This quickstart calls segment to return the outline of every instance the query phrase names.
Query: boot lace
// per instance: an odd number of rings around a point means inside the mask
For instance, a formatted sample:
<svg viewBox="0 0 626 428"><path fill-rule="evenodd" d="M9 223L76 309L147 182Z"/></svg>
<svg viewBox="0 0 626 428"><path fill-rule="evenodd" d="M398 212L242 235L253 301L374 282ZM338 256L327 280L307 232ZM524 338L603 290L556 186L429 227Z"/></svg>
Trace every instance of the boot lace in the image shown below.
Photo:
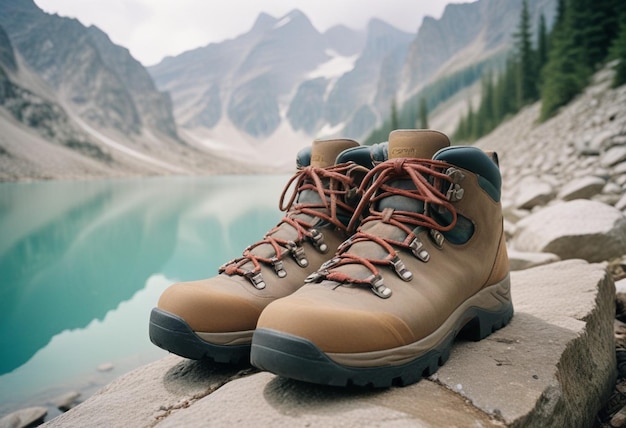
<svg viewBox="0 0 626 428"><path fill-rule="evenodd" d="M288 182L282 192L279 203L279 209L287 213L274 228L267 232L262 240L247 247L242 256L228 262L219 268L219 273L244 276L249 279L255 288L263 289L266 285L261 275L261 263L271 265L278 277L283 278L288 275L283 266L284 257L290 254L301 268L309 265L302 244L305 240L309 240L318 251L325 253L328 248L324 241L323 234L315 228L315 223L326 222L347 233L349 229L338 217L338 210L345 211L349 217L355 209L345 202L359 193L353 179L348 173L355 165L352 161L344 164L324 168L308 166L298 171ZM287 240L274 236L279 230L283 230L286 225L296 231L297 237L293 240ZM306 190L315 191L319 197L319 201L311 202L299 202L295 200ZM253 250L262 245L271 245L274 255L269 258L253 253ZM286 203L287 193L293 184L293 190Z"/></svg>
<svg viewBox="0 0 626 428"><path fill-rule="evenodd" d="M425 263L431 257L416 234L418 226L429 229L434 242L439 248L443 244L444 238L441 232L449 231L456 225L457 213L451 202L451 195L460 191L458 184L460 172L447 163L433 160L397 158L380 164L373 168L364 179L360 188L364 195L355 211L349 227L354 225L369 206L369 215L362 220L360 229L339 247L337 254L317 271L307 278L306 282L320 282L325 279L339 283L347 283L369 286L378 297L386 298L391 295L391 289L385 286L378 266L390 266L402 280L410 281L414 275L404 265L395 248L404 248ZM385 198L397 195L423 202L425 208L422 212L398 210L391 208L385 208L381 211L377 211L378 202ZM401 241L363 231L365 223L377 221L392 225L402 230L407 236ZM370 258L348 251L354 244L367 241L377 243L388 254L383 258ZM356 278L334 268L350 264L358 264L367 268L372 274L364 278ZM395 179L411 179L415 189L403 189L387 184ZM441 224L430 213L434 210L451 213L451 221Z"/></svg>

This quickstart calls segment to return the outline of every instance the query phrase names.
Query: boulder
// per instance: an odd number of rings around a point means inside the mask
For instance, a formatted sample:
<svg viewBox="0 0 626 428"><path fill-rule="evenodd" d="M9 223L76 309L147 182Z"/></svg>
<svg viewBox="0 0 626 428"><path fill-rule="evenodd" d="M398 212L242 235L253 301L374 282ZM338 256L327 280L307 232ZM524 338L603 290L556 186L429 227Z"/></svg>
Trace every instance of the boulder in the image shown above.
<svg viewBox="0 0 626 428"><path fill-rule="evenodd" d="M621 194L622 189L619 185L613 182L609 181L605 185L602 190L602 193L607 194Z"/></svg>
<svg viewBox="0 0 626 428"><path fill-rule="evenodd" d="M527 269L533 267L556 262L560 260L558 256L552 253L534 252L523 252L511 249L508 252L511 271L515 271Z"/></svg>
<svg viewBox="0 0 626 428"><path fill-rule="evenodd" d="M516 190L517 196L515 200L515 206L520 209L530 209L534 207L547 204L554 196L554 189L552 185L545 181L533 178L524 180L518 185Z"/></svg>
<svg viewBox="0 0 626 428"><path fill-rule="evenodd" d="M617 201L615 205L614 205L617 210L624 211L626 208L626 193L624 193L621 198Z"/></svg>
<svg viewBox="0 0 626 428"><path fill-rule="evenodd" d="M105 372L113 370L114 366L112 363L108 362L107 363L103 363L99 365L98 364L97 370L101 372Z"/></svg>
<svg viewBox="0 0 626 428"><path fill-rule="evenodd" d="M626 174L626 162L622 162L617 164L611 169L612 174L615 175L619 175Z"/></svg>
<svg viewBox="0 0 626 428"><path fill-rule="evenodd" d="M613 332L615 304L615 286L603 263L590 265L581 260L569 260L511 273L512 293L516 312L509 326L498 331L480 342L464 342L455 348L448 362L432 378L452 390L457 391L478 408L491 415L497 415L506 426L525 427L589 427L593 425L598 409L604 404L614 385L616 365Z"/></svg>
<svg viewBox="0 0 626 428"><path fill-rule="evenodd" d="M55 398L52 402L58 409L62 411L66 411L75 406L77 400L81 393L75 391L71 391Z"/></svg>
<svg viewBox="0 0 626 428"><path fill-rule="evenodd" d="M494 426L591 426L598 411L611 391L615 378L616 365L613 336L613 319L615 311L615 290L613 282L602 264L589 264L581 260L571 260L511 273L515 314L510 324L479 342L455 341L449 360L437 373L410 386L381 389L355 388L333 388L289 380L271 374L187 360L171 356L121 377L84 402L46 424L50 427L83 426L132 426L145 427L218 426L256 427L263 426L291 427L318 426Z"/></svg>
<svg viewBox="0 0 626 428"><path fill-rule="evenodd" d="M0 419L0 428L23 428L32 426L36 426L42 423L47 413L47 408L38 406L36 407L29 407L11 413Z"/></svg>
<svg viewBox="0 0 626 428"><path fill-rule="evenodd" d="M613 134L609 132L605 131L598 134L591 136L586 136L581 139L576 140L575 146L579 153L584 156L589 156L598 155L605 141L607 141Z"/></svg>
<svg viewBox="0 0 626 428"><path fill-rule="evenodd" d="M626 254L626 217L617 209L600 202L580 199L553 205L540 210L523 219L518 222L512 248L521 251L554 253L562 259L580 258L592 262L603 261Z"/></svg>
<svg viewBox="0 0 626 428"><path fill-rule="evenodd" d="M600 165L607 167L613 166L619 163L626 161L626 146L614 146L610 148L601 156L600 161Z"/></svg>
<svg viewBox="0 0 626 428"><path fill-rule="evenodd" d="M609 140L605 146L607 148L614 146L623 145L621 146L626 145L626 134L618 134L620 135L615 135Z"/></svg>
<svg viewBox="0 0 626 428"><path fill-rule="evenodd" d="M593 196L591 199L605 204L611 206L615 206L615 205L619 200L621 196L619 193L601 193Z"/></svg>
<svg viewBox="0 0 626 428"><path fill-rule="evenodd" d="M605 179L595 176L588 176L580 178L567 182L557 194L557 198L567 201L578 199L587 199L602 191L606 183Z"/></svg>

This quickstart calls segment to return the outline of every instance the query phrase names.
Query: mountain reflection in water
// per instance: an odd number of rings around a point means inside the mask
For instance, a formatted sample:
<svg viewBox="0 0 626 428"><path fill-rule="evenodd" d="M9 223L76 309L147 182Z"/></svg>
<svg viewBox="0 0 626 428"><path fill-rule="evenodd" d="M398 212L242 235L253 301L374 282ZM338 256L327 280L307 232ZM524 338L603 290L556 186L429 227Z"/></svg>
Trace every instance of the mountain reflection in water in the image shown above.
<svg viewBox="0 0 626 428"><path fill-rule="evenodd" d="M26 389L24 396L54 386L53 370L69 379L87 369L94 372L99 364L132 359L130 354L145 353L149 358L136 357L137 364L159 357L159 349L150 343L147 333L149 313L163 289L173 281L198 279L213 276L222 263L239 255L247 245L257 240L280 219L278 201L286 176L216 176L196 178L180 177L94 181L68 181L0 184L0 403ZM45 358L60 358L65 354L64 369L55 369L56 363Z"/></svg>

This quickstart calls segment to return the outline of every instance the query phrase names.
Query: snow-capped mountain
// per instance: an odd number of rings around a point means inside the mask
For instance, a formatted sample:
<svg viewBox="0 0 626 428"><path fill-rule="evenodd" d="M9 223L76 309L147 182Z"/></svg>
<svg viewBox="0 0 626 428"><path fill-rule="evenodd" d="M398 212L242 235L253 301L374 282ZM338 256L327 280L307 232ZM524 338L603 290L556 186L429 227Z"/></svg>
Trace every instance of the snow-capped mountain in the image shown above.
<svg viewBox="0 0 626 428"><path fill-rule="evenodd" d="M206 46L163 61L149 70L160 90L171 92L174 105L174 114L184 137L214 148L222 146L240 153L250 153L267 161L284 157L284 153L292 154L317 136L341 133L343 137L362 138L377 120L388 111L395 87L391 85L379 89L379 80L397 81L403 60L413 36L378 20L371 21L365 32L352 30L344 26L336 26L321 34L301 11L295 10L281 18L261 14L250 31L234 39Z"/></svg>

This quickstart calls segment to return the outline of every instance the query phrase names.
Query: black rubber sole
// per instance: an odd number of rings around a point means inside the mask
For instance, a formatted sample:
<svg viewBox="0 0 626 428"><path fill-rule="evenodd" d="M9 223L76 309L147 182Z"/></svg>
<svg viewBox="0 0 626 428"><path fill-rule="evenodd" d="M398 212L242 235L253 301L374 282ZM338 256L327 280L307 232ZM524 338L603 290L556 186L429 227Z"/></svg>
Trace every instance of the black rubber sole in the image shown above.
<svg viewBox="0 0 626 428"><path fill-rule="evenodd" d="M149 327L149 338L156 346L183 357L195 360L210 359L218 363L226 363L237 364L248 362L250 353L251 345L236 345L230 346L214 344L202 340L190 327L182 318L158 308L154 308L151 313Z"/></svg>
<svg viewBox="0 0 626 428"><path fill-rule="evenodd" d="M460 330L451 332L435 347L407 363L395 366L363 367L351 367L339 364L332 360L314 344L306 339L269 329L257 329L253 336L251 354L251 365L284 377L312 383L335 386L366 386L379 388L384 387L410 385L434 373L448 360L455 337L460 336L473 340L480 340L506 325L513 316L513 306L511 305L499 312L492 312L477 308L470 308L462 319L472 318Z"/></svg>

